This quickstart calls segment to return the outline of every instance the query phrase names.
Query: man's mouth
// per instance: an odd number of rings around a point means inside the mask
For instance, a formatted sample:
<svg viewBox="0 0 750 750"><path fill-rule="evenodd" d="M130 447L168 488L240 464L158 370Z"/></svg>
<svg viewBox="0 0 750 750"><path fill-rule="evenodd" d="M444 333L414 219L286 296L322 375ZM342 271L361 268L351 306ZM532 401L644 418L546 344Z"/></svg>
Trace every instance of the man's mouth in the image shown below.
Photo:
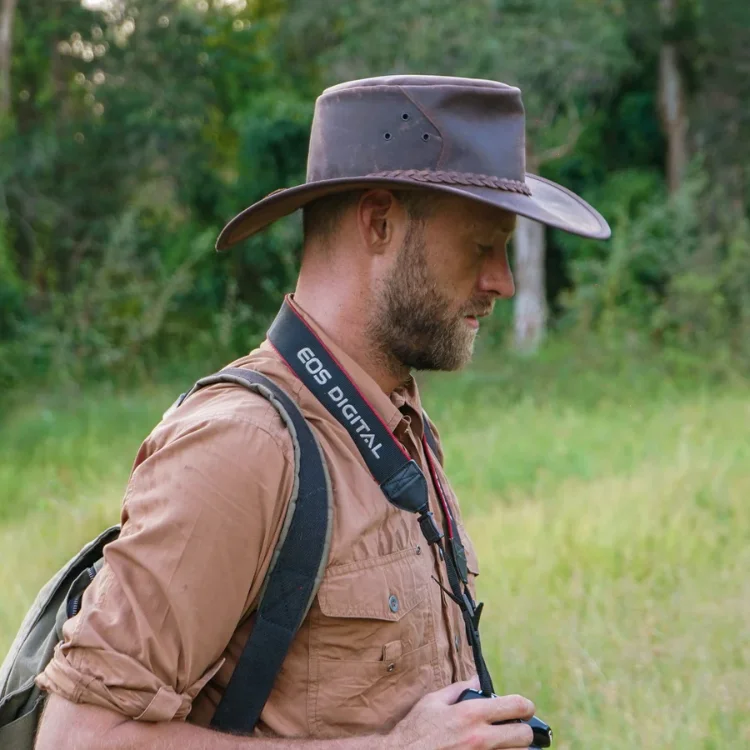
<svg viewBox="0 0 750 750"><path fill-rule="evenodd" d="M493 305L489 305L478 309L476 309L469 314L463 316L465 321L475 330L479 328L479 319L490 315L493 309Z"/></svg>

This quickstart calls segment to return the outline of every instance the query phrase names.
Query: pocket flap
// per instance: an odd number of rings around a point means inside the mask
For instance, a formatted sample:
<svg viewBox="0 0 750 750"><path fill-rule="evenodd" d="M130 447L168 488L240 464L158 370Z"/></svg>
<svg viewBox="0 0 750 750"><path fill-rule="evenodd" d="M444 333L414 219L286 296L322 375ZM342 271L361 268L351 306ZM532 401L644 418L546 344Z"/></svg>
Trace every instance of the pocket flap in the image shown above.
<svg viewBox="0 0 750 750"><path fill-rule="evenodd" d="M422 559L415 554L415 550L409 549L385 556L354 563L328 568L318 593L318 603L323 614L332 617L367 618L391 621L398 621L425 598L429 579L425 568L421 565Z"/></svg>

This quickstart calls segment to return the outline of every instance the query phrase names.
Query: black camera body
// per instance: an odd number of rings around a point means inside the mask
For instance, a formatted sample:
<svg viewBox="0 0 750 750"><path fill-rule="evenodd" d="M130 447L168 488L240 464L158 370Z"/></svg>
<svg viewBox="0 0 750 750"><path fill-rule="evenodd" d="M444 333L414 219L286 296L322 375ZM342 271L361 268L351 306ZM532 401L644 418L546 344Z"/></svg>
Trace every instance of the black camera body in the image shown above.
<svg viewBox="0 0 750 750"><path fill-rule="evenodd" d="M539 748L550 748L553 734L550 726L535 716L527 721L518 719L496 722L494 724L524 723L529 725L533 732L533 743L530 747L530 750L535 750ZM494 695L488 696L479 691L471 689L467 689L460 694L457 703L468 700L483 699L498 696Z"/></svg>

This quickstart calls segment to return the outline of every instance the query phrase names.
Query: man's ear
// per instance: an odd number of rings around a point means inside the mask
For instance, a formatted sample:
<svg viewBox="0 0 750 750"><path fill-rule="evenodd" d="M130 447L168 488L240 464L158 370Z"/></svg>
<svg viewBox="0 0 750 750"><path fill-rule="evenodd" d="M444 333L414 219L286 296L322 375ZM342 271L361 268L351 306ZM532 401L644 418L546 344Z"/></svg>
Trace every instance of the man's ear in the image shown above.
<svg viewBox="0 0 750 750"><path fill-rule="evenodd" d="M357 222L360 235L365 246L373 253L382 254L395 243L400 247L403 237L407 217L403 208L393 195L391 191L382 189L370 190L361 196L357 209Z"/></svg>

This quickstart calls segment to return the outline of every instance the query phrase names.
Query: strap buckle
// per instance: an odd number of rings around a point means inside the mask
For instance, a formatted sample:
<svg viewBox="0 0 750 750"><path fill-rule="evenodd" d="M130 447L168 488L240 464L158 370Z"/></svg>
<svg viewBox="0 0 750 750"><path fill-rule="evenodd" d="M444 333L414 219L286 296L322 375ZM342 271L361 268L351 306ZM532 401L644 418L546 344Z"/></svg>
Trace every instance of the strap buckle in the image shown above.
<svg viewBox="0 0 750 750"><path fill-rule="evenodd" d="M418 519L422 533L430 546L439 542L442 538L443 534L439 529L435 521L433 513L428 510L423 510Z"/></svg>

